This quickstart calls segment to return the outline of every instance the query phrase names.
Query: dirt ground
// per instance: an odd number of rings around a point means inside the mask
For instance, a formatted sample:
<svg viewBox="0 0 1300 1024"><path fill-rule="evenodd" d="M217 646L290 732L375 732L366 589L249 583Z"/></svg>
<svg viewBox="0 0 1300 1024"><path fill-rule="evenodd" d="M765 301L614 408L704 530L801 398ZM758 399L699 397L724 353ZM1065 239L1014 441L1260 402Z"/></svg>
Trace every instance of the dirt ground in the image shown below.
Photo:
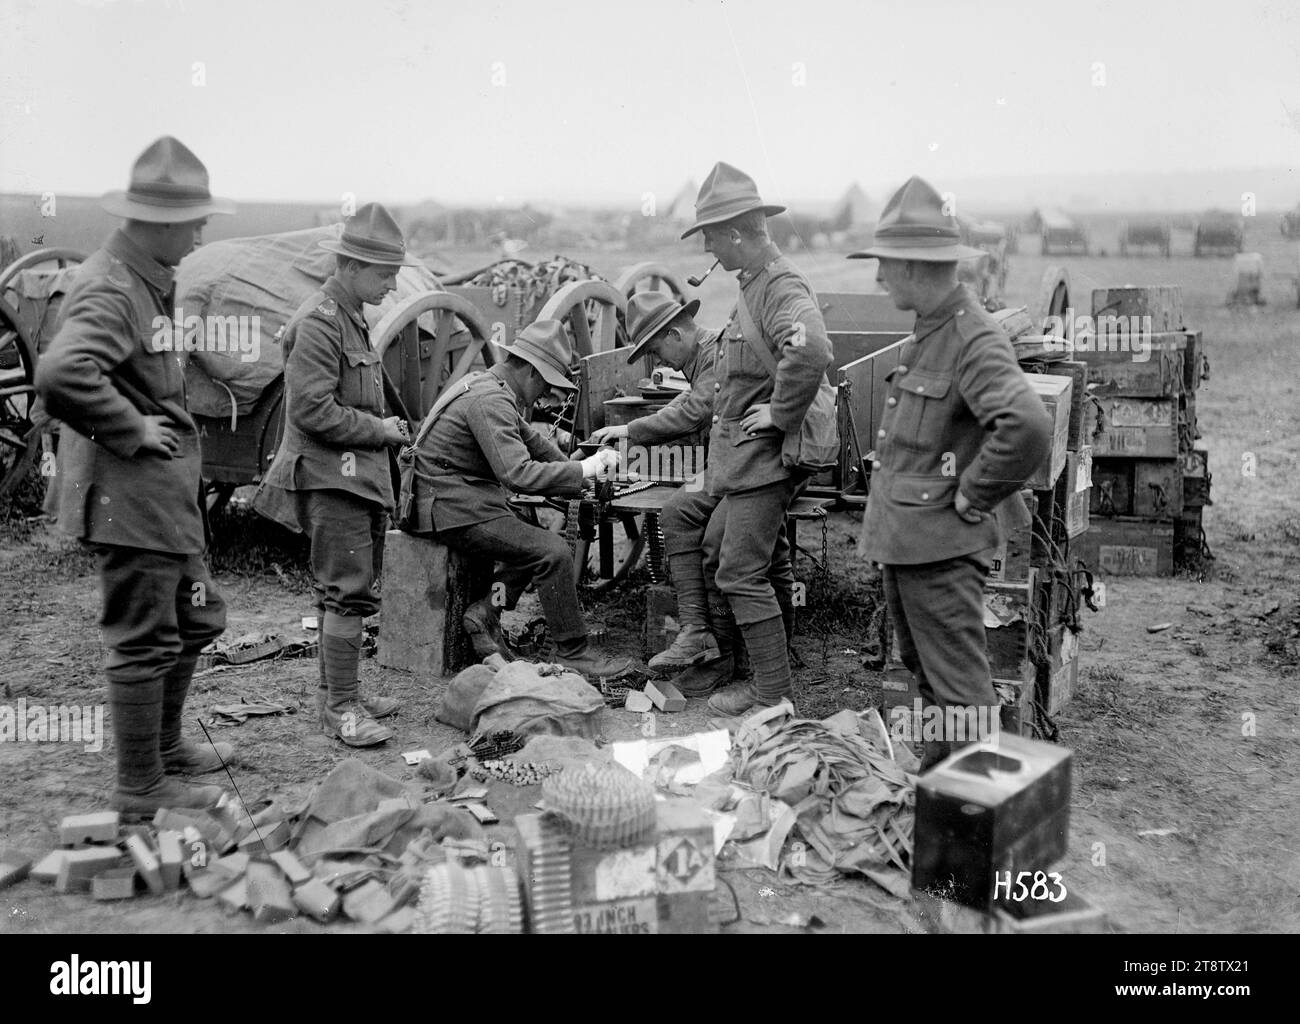
<svg viewBox="0 0 1300 1024"><path fill-rule="evenodd" d="M1074 751L1070 852L1057 868L1068 886L1105 911L1115 932L1294 932L1300 929L1300 497L1296 352L1300 329L1294 287L1276 275L1266 279L1267 307L1241 312L1222 308L1231 280L1231 260L1189 258L1187 240L1176 236L1174 259L1066 259L1081 311L1092 286L1180 283L1188 324L1202 329L1213 372L1198 400L1199 427L1210 446L1214 504L1204 516L1214 560L1204 578L1108 579L1107 605L1085 618L1079 691L1057 720L1061 743ZM39 521L8 523L0 537L0 668L5 704L102 702L96 585L90 561ZM290 703L300 713L212 730L240 748L235 780L245 801L273 794L297 800L346 754L316 730L310 712L317 671L313 660L290 660L212 671L195 679L190 709L203 716L214 705L253 695ZM862 667L864 566L852 557L859 515L840 511L830 524L831 581L812 585L797 641L797 698L819 714L874 704L880 677ZM111 741L95 753L74 744L0 743L0 847L41 853L54 847L61 815L103 807L113 773ZM127 905L104 905L28 881L0 892L0 932L229 932L263 930L244 915L232 916L189 896L141 898ZM790 914L820 917L825 932L919 932L914 907L859 879L818 890L792 886L763 871L726 871L740 915L725 931L790 931ZM234 556L228 546L215 568L230 610L229 636L266 629L296 639L311 605L289 552L282 560ZM394 743L354 755L397 778L413 778L398 752L424 747L437 751L463 738L432 718L445 683L382 669L373 659L362 663L363 683L404 702ZM605 623L611 645L638 655L645 576L636 576L619 595L591 605L592 619ZM798 257L821 290L872 290L866 267L828 252ZM1262 219L1249 225L1246 248L1264 252L1267 268L1295 268L1296 249ZM1016 255L1008 288L1012 301L1031 300L1047 261L1035 255ZM683 714L658 716L659 735L689 733L707 727L703 701L693 701ZM718 274L705 285L704 323L724 317L729 283ZM640 736L638 717L612 710L605 715L605 739ZM708 265L701 254L654 253L689 274ZM637 261L626 254L574 254L601 269ZM498 813L538 797L497 786ZM246 527L246 538L274 542L262 527ZM316 931L317 925L295 921L278 929ZM476 255L465 253L450 262L472 266ZM1172 628L1151 634L1147 626L1169 622Z"/></svg>

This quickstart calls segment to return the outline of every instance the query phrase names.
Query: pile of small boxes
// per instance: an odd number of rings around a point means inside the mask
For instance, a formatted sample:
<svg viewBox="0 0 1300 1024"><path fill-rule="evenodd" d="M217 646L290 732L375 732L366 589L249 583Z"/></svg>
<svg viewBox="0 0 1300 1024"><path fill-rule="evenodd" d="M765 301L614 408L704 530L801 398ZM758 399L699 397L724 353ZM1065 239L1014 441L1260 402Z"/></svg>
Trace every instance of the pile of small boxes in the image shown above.
<svg viewBox="0 0 1300 1024"><path fill-rule="evenodd" d="M325 923L340 916L385 930L405 930L411 909L399 907L384 884L347 862L320 859L310 870L289 850L290 828L279 805L272 803L250 816L228 804L210 811L160 809L150 825L124 825L115 810L66 816L59 825L60 847L37 861L6 853L5 885L27 877L52 884L61 893L86 893L98 900L125 900L144 893L158 895L187 888L197 897L215 900L232 912L248 911L260 923L275 924L303 915Z"/></svg>
<svg viewBox="0 0 1300 1024"><path fill-rule="evenodd" d="M1094 449L1094 488L1091 500L1092 524L1079 553L1092 568L1109 575L1170 576L1179 568L1200 569L1206 551L1202 523L1202 508L1209 503L1208 448L1199 439L1196 416L1197 388L1206 375L1201 333L1184 328L1180 288L1171 286L1096 289L1093 293L1093 318L1098 326L1098 343L1077 357L1087 361L1092 383L1088 430ZM1118 318L1121 331L1107 330L1109 318Z"/></svg>

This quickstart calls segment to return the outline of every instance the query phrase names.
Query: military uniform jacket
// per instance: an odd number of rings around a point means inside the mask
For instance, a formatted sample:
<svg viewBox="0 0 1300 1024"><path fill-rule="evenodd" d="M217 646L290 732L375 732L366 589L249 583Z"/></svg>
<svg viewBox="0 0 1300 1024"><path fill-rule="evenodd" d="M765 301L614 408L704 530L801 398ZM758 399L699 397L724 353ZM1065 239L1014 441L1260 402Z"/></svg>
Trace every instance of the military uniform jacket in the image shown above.
<svg viewBox="0 0 1300 1024"><path fill-rule="evenodd" d="M185 405L183 355L162 349L171 347L173 270L157 262L120 230L84 262L64 303L60 329L39 361L34 384L48 411L72 429L62 432L55 475L60 486L59 527L69 535L89 541L180 554L200 554L206 547L200 496L201 458L197 428ZM175 457L139 451L145 436L145 415L164 415L181 442Z"/></svg>
<svg viewBox="0 0 1300 1024"><path fill-rule="evenodd" d="M683 436L710 424L716 392L721 388L716 380L715 359L721 331L704 332L695 352L681 370L691 385L691 390L675 396L665 408L651 415L635 419L628 424L628 439L630 443L641 445L656 443Z"/></svg>
<svg viewBox="0 0 1300 1024"><path fill-rule="evenodd" d="M709 445L708 491L715 497L770 484L790 477L790 471L782 464L781 451L785 433L798 431L832 360L831 347L814 293L806 278L773 245L758 265L739 274L740 288L756 326L777 361L776 381L740 330L738 317L734 316L720 339L717 360L718 388ZM773 426L750 437L740 428L749 406L770 402Z"/></svg>
<svg viewBox="0 0 1300 1024"><path fill-rule="evenodd" d="M386 413L384 373L379 354L372 347L360 307L351 305L341 285L332 277L297 310L287 326L284 343L285 418L283 440L254 501L257 510L287 525L295 525L292 499L283 492L340 489L392 511L394 499L389 453L384 441L383 423Z"/></svg>
<svg viewBox="0 0 1300 1024"><path fill-rule="evenodd" d="M507 502L507 491L536 495L580 494L583 480L581 465L566 456L524 420L517 398L502 376L503 368L499 365L477 376L467 393L451 402L427 433L417 454L417 469L421 472L414 492L417 529L448 530L515 514Z"/></svg>
<svg viewBox="0 0 1300 1024"><path fill-rule="evenodd" d="M891 385L876 444L860 553L881 564L916 564L939 561L985 550L1000 542L995 516L985 515L978 524L968 523L956 514L955 501L959 488L977 510L989 513L1022 485L1047 455L1051 428L1046 411L1018 365L1008 337L962 284L958 286L936 311L916 320L914 335L903 345L899 365L887 377Z"/></svg>

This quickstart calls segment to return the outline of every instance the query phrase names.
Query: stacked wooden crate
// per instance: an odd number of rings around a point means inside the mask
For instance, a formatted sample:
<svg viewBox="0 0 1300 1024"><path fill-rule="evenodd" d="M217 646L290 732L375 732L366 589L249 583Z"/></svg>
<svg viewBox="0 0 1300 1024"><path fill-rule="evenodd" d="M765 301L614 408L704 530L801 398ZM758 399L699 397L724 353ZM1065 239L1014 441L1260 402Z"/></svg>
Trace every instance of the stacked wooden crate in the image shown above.
<svg viewBox="0 0 1300 1024"><path fill-rule="evenodd" d="M1098 332L1093 345L1075 356L1088 364L1091 385L1088 406L1088 433L1094 456L1090 513L1092 524L1076 552L1093 570L1112 575L1171 576L1178 567L1196 568L1204 551L1201 512L1209 497L1205 447L1198 446L1195 401L1203 365L1200 333L1184 328L1180 289L1164 286L1096 289L1093 293L1093 316ZM1108 331L1108 317L1118 317L1123 333Z"/></svg>

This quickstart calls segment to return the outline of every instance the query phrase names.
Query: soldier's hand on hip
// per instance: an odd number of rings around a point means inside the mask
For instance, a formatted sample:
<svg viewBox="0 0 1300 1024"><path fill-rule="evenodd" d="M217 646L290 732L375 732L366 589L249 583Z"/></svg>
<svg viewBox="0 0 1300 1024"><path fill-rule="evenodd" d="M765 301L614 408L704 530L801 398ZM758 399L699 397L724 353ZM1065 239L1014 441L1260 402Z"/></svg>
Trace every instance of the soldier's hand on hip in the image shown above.
<svg viewBox="0 0 1300 1024"><path fill-rule="evenodd" d="M392 416L383 419L384 437L385 443L389 445L403 445L409 443L410 438L406 423L400 417Z"/></svg>
<svg viewBox="0 0 1300 1024"><path fill-rule="evenodd" d="M747 408L745 417L741 420L741 427L747 434L752 435L758 431L772 427L771 407L770 403L760 403Z"/></svg>
<svg viewBox="0 0 1300 1024"><path fill-rule="evenodd" d="M141 451L162 455L169 458L174 457L180 452L180 437L171 426L167 417L156 415L145 415L144 438L140 446Z"/></svg>
<svg viewBox="0 0 1300 1024"><path fill-rule="evenodd" d="M955 510L962 519L969 523L976 524L982 521L985 514L974 507L962 492L958 490L955 500Z"/></svg>

